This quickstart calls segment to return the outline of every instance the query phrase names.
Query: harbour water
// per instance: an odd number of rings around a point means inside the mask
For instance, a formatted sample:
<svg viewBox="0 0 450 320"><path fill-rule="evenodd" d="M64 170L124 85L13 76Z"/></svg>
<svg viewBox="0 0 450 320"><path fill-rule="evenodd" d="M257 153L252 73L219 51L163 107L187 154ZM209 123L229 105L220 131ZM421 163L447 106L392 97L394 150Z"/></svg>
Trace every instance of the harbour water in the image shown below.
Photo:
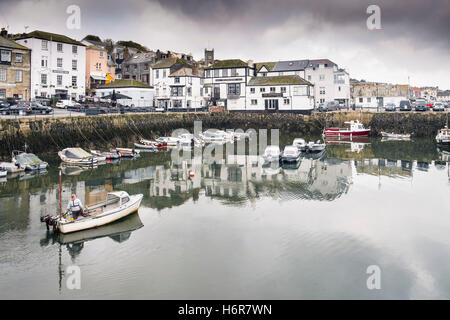
<svg viewBox="0 0 450 320"><path fill-rule="evenodd" d="M432 140L419 140L408 142L382 142L378 138L361 142L341 142L327 145L326 154L301 159L298 165L275 167L265 165L244 154L228 157L223 164L174 165L168 152L144 153L139 159L104 165L89 169L63 168L63 209L73 192L86 204L98 203L111 190L124 190L131 194L141 193L145 196L139 212L113 224L89 231L61 236L48 232L40 220L41 215L57 213L59 208L59 158L41 157L51 165L47 173L35 176L23 175L0 181L0 298L65 299L82 298L171 299L409 299L450 298L450 205L449 154L438 150ZM81 273L81 289L71 289L67 286L69 266L78 266ZM367 268L375 265L380 269L381 288L369 290ZM282 142L291 141L293 137L282 137Z"/></svg>

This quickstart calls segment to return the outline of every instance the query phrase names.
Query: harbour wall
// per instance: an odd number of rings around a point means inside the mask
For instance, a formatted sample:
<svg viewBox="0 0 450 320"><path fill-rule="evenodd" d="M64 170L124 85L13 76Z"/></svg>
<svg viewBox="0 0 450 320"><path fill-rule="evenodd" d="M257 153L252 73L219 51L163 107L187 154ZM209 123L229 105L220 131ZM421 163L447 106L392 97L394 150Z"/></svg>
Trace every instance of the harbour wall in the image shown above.
<svg viewBox="0 0 450 320"><path fill-rule="evenodd" d="M97 149L106 150L113 146L130 147L141 138L151 139L161 136L170 136L173 130L183 128L193 132L194 121L201 121L203 131L209 128L226 129L280 129L282 134L295 134L299 137L320 135L325 127L332 127L343 126L345 121L354 120L359 120L366 126L371 126L373 136L377 136L382 131L401 133L413 133L417 137L434 137L439 129L446 125L448 113L381 113L350 111L349 112L315 113L309 116L293 114L205 113L191 113L135 114L95 116L26 118L8 119L0 119L0 157L4 158L10 155L12 150L23 150L26 143L28 151L38 154L56 152L64 148L78 146L87 149Z"/></svg>

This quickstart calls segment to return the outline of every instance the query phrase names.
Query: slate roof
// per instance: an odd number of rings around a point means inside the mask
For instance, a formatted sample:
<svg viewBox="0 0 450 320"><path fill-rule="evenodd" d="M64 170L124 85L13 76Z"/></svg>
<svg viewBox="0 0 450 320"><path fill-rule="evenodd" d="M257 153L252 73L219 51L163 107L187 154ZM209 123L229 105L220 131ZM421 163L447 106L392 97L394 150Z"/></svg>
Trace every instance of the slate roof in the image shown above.
<svg viewBox="0 0 450 320"><path fill-rule="evenodd" d="M198 72L194 72L196 71L189 67L183 67L181 68L169 75L171 77L175 77L190 76L199 77Z"/></svg>
<svg viewBox="0 0 450 320"><path fill-rule="evenodd" d="M314 60L301 60L281 61L277 62L275 66L272 71L277 72L295 71L304 70L307 68L316 68L321 64L326 64L329 66L327 67L335 66L336 64L328 59L318 59Z"/></svg>
<svg viewBox="0 0 450 320"><path fill-rule="evenodd" d="M160 60L154 64L152 66L153 69L158 69L169 68L173 66L174 64L178 63L182 64L186 64L183 60L173 57L169 58L168 58Z"/></svg>
<svg viewBox="0 0 450 320"><path fill-rule="evenodd" d="M295 75L292 75L288 76L278 76L256 77L252 77L249 81L249 86L258 86L281 85L312 85L311 83L300 77Z"/></svg>
<svg viewBox="0 0 450 320"><path fill-rule="evenodd" d="M84 44L78 41L68 37L64 35L56 34L37 30L27 34L23 34L18 36L19 37L15 39L17 40L22 39L34 38L51 41L65 43L81 46L85 46Z"/></svg>
<svg viewBox="0 0 450 320"><path fill-rule="evenodd" d="M147 52L149 53L138 53L131 56L128 60L124 61L124 63L135 64L147 62L151 62L153 61L152 59L155 55L155 53L151 52Z"/></svg>
<svg viewBox="0 0 450 320"><path fill-rule="evenodd" d="M5 47L14 49L29 50L28 48L17 43L16 42L9 39L5 38L1 36L0 37L0 47Z"/></svg>

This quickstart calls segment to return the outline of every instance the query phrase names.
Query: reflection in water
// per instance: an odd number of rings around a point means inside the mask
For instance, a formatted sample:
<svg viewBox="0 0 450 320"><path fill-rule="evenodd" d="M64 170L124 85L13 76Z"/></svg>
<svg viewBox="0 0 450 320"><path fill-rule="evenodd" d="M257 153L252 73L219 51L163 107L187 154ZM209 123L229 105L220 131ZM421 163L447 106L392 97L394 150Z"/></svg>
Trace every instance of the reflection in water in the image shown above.
<svg viewBox="0 0 450 320"><path fill-rule="evenodd" d="M445 209L450 181L449 152L437 150L431 141L383 142L376 140L327 142L326 152L301 158L298 163L281 165L275 163L265 164L259 157L242 154L224 156L223 160L207 165L199 159L174 164L169 153L144 153L139 159L89 168L65 168L63 178L63 205L74 192L88 206L101 202L110 190L123 190L131 194L142 193L144 197L139 213L100 228L64 235L47 232L39 220L40 215L55 215L59 209L58 161L47 160L51 165L48 173L24 179L19 175L0 182L0 253L2 297L40 296L51 298L80 296L86 298L111 293L111 297L126 297L139 291L144 297L200 298L209 297L252 298L244 292L255 292L253 298L370 297L364 286L348 285L347 281L353 281L356 273L374 263L382 263L390 277L389 282L397 291L387 290L375 297L409 297L414 283L418 293L426 285L416 276L436 269L434 264L417 262L418 256L413 247L404 244L411 241L430 251L444 252L450 244L445 226L450 226L445 216L437 215ZM64 289L64 269L71 264L81 265L91 291L69 292ZM334 286L328 287L337 269L343 275ZM427 201L421 209L422 201L415 203L418 194ZM450 290L439 289L450 298ZM358 276L365 283L365 272ZM398 230L402 230L402 238L397 238ZM439 265L448 263L440 257ZM36 282L26 282L32 275ZM214 292L207 283L214 283ZM420 225L432 225L428 230ZM281 283L278 289L272 283ZM298 288L308 288L307 293Z"/></svg>

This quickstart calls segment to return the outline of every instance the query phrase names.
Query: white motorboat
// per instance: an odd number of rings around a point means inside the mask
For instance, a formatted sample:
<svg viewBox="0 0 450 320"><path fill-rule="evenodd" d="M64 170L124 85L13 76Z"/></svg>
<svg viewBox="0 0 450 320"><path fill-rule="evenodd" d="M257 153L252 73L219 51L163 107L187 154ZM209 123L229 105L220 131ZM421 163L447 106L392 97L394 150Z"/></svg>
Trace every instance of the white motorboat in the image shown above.
<svg viewBox="0 0 450 320"><path fill-rule="evenodd" d="M381 132L382 138L386 139L397 140L406 140L411 139L412 135L413 134L400 134L384 132Z"/></svg>
<svg viewBox="0 0 450 320"><path fill-rule="evenodd" d="M41 217L41 221L53 226L62 233L70 233L102 226L118 220L135 212L139 209L143 196L142 194L134 195L129 195L126 191L110 192L107 195L106 201L86 209L85 215L73 220L70 214L66 215L56 216L51 217L47 216Z"/></svg>
<svg viewBox="0 0 450 320"><path fill-rule="evenodd" d="M48 163L43 161L40 159L35 155L31 153L27 153L20 151L14 150L12 153L12 161L13 163L17 163L27 171L42 171L47 169L48 165Z"/></svg>
<svg viewBox="0 0 450 320"><path fill-rule="evenodd" d="M25 170L26 169L19 164L20 163L14 162L1 162L0 165L0 167L7 171L9 173L15 173L24 172Z"/></svg>
<svg viewBox="0 0 450 320"><path fill-rule="evenodd" d="M326 149L326 144L321 142L319 139L318 141L314 142L309 142L308 145L308 151L311 152L321 152Z"/></svg>
<svg viewBox="0 0 450 320"><path fill-rule="evenodd" d="M281 155L281 161L284 162L296 162L300 160L301 151L300 150L297 146L291 145L292 146L287 146L285 147L283 152Z"/></svg>
<svg viewBox="0 0 450 320"><path fill-rule="evenodd" d="M262 157L267 162L273 162L277 161L277 163L280 159L281 154L279 146L271 145L269 146L267 146Z"/></svg>
<svg viewBox="0 0 450 320"><path fill-rule="evenodd" d="M179 138L171 137L160 137L154 140L156 141L156 142L164 145L165 144L169 147L174 147L178 145L179 143Z"/></svg>
<svg viewBox="0 0 450 320"><path fill-rule="evenodd" d="M443 146L450 146L450 130L447 125L443 129L439 130L439 131L435 139L436 139L437 144Z"/></svg>
<svg viewBox="0 0 450 320"><path fill-rule="evenodd" d="M6 177L8 172L2 168L0 168L0 178L2 178Z"/></svg>
<svg viewBox="0 0 450 320"><path fill-rule="evenodd" d="M80 148L67 148L57 153L63 162L71 164L84 165L93 165L98 163L98 158Z"/></svg>
<svg viewBox="0 0 450 320"><path fill-rule="evenodd" d="M226 132L222 130L214 129L209 129L199 135L201 140L206 143L216 143L230 142L234 141L234 134L231 132Z"/></svg>
<svg viewBox="0 0 450 320"><path fill-rule="evenodd" d="M155 151L159 149L156 145L152 144L146 144L138 143L134 143L134 147L137 149L144 150L150 150Z"/></svg>
<svg viewBox="0 0 450 320"><path fill-rule="evenodd" d="M120 157L133 158L140 155L140 150L133 149L127 148L116 148L111 150L111 152L113 152L117 153Z"/></svg>
<svg viewBox="0 0 450 320"><path fill-rule="evenodd" d="M305 140L301 138L295 138L292 145L297 147L300 151L304 152L307 151L307 144Z"/></svg>

